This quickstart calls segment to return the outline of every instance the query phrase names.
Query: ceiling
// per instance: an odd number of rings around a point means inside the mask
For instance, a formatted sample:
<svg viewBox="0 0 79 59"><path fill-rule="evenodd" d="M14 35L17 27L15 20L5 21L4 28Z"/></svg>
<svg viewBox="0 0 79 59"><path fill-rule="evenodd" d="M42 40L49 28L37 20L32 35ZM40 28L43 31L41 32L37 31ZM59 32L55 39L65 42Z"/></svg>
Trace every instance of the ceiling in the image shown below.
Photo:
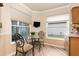
<svg viewBox="0 0 79 59"><path fill-rule="evenodd" d="M34 11L42 11L50 9L56 8L68 5L68 3L25 3L25 5L26 5L31 9Z"/></svg>

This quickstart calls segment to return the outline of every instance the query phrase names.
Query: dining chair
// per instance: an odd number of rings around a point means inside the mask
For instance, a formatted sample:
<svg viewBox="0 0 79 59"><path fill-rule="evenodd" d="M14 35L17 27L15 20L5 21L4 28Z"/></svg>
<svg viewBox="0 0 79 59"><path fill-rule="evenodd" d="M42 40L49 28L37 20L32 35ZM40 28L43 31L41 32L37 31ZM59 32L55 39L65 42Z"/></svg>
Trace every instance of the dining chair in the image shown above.
<svg viewBox="0 0 79 59"><path fill-rule="evenodd" d="M18 33L17 32L14 36L16 44L16 55L19 55L17 54L18 52L21 53L24 57L28 51L32 51L32 45L27 43L22 36ZM33 55L33 52L32 53Z"/></svg>
<svg viewBox="0 0 79 59"><path fill-rule="evenodd" d="M44 31L40 31L39 30L38 35L40 39L39 41L40 41L43 46L44 46L44 43L45 35Z"/></svg>

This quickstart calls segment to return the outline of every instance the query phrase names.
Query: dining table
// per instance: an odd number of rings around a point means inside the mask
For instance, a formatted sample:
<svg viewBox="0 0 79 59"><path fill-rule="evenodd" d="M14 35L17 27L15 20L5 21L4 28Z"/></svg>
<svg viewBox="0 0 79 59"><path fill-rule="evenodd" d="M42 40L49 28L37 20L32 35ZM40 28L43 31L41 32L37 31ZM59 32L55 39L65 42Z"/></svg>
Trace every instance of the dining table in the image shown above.
<svg viewBox="0 0 79 59"><path fill-rule="evenodd" d="M31 43L33 47L32 49L33 57L35 54L35 48L37 44L39 47L39 51L40 49L40 38L38 37L31 37Z"/></svg>

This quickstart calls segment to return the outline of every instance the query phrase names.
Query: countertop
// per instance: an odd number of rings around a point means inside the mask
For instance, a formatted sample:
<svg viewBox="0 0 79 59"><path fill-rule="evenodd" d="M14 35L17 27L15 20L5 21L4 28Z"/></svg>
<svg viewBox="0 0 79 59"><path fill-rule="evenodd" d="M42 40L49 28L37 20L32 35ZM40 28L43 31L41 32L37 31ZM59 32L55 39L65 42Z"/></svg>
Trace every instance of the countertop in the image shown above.
<svg viewBox="0 0 79 59"><path fill-rule="evenodd" d="M79 34L70 34L69 37L79 37Z"/></svg>

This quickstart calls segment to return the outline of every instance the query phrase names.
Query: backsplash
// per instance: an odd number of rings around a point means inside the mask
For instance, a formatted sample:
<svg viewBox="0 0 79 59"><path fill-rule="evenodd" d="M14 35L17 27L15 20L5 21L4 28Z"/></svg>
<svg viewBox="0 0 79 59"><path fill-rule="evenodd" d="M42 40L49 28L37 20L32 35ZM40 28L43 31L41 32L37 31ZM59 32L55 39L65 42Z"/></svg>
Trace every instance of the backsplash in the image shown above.
<svg viewBox="0 0 79 59"><path fill-rule="evenodd" d="M79 23L75 23L77 24L72 24L72 32L76 34L79 34Z"/></svg>

